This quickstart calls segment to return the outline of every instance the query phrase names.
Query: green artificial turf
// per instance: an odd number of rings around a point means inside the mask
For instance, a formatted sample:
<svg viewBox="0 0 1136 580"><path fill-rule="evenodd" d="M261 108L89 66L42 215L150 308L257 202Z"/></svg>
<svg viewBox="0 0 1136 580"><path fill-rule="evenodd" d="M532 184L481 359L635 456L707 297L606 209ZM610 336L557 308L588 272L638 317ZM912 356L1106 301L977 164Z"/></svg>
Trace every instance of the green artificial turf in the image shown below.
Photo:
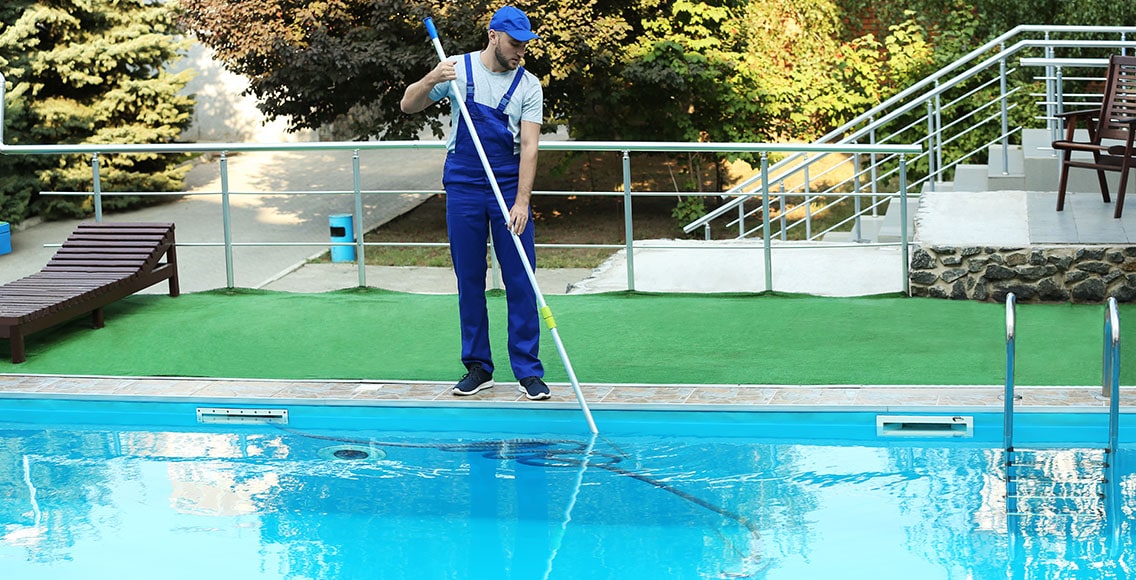
<svg viewBox="0 0 1136 580"><path fill-rule="evenodd" d="M578 379L584 383L875 385L900 384L1003 384L1005 369L1005 307L999 304L901 297L829 298L787 295L666 295L617 293L547 297ZM359 289L320 294L298 294L244 290L222 290L179 296L135 295L107 308L105 329L91 330L88 316L32 336L27 340L28 361L17 366L8 362L7 341L0 341L0 373L309 379L456 380L462 373L456 296L407 294L371 289ZM1103 305L1026 304L1018 306L1017 385L1092 385L1100 383ZM498 380L512 380L505 348L505 299L501 293L488 295ZM568 380L549 332L543 332L542 355L550 382ZM1135 365L1123 359L1122 384L1131 384ZM1126 313L1136 312L1136 307L1121 307L1122 330Z"/></svg>

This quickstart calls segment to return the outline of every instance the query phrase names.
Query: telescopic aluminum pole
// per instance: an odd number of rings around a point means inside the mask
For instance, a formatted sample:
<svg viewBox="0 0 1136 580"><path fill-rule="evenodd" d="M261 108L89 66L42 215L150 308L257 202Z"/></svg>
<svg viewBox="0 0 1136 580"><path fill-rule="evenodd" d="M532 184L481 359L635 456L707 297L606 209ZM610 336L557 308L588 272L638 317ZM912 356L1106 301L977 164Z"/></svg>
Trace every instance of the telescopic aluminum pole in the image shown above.
<svg viewBox="0 0 1136 580"><path fill-rule="evenodd" d="M506 223L517 251L538 301L541 315L548 327L567 373L572 387L592 433L599 433L582 392L567 353L559 336L551 310L539 288L533 269L519 237ZM461 113L486 173L503 217L508 221L509 211L477 132L463 99L459 97L462 93L456 81L450 80L451 91L460 108ZM425 26L440 60L444 61L447 57L441 44L434 24L431 18L425 18Z"/></svg>

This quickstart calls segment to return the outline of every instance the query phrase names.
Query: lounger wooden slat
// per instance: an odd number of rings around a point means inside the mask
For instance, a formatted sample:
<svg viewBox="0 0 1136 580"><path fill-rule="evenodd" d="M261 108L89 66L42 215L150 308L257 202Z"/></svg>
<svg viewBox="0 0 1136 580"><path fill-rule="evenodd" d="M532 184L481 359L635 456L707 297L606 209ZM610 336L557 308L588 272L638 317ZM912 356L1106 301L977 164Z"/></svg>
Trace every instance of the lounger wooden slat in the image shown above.
<svg viewBox="0 0 1136 580"><path fill-rule="evenodd" d="M103 308L107 305L163 281L168 282L171 298L179 295L173 223L84 223L79 225L48 264L40 272L0 286L0 339L8 338L13 364L26 360L24 340L27 335L90 313L95 328L101 328L105 323Z"/></svg>
<svg viewBox="0 0 1136 580"><path fill-rule="evenodd" d="M47 265L50 267L86 267L100 269L108 267L113 268L133 268L140 267L145 264L146 259L124 259L120 256L116 255L107 255L101 262L96 255L90 254L85 254L82 258L70 259L54 259Z"/></svg>

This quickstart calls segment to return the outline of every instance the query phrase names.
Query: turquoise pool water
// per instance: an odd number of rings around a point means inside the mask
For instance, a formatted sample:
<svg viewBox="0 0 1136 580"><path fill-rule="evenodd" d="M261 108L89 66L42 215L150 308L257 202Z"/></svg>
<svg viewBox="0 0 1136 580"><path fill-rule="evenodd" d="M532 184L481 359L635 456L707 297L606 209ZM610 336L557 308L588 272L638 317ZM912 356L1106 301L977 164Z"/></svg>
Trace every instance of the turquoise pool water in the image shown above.
<svg viewBox="0 0 1136 580"><path fill-rule="evenodd" d="M0 576L6 580L92 578L234 579L487 578L845 578L1129 578L1136 565L1131 516L1136 503L1130 446L1122 444L1109 482L1093 482L1106 472L1096 464L1108 432L1106 415L1018 414L1017 446L1062 447L1035 453L1038 476L1018 483L1031 492L1018 501L1018 516L1007 513L1000 414L976 415L969 436L940 437L942 431L895 437L878 434L876 412L809 413L656 411L595 413L603 436L590 438L577 412L550 410L375 408L288 405L287 424L198 423L197 405L186 403L106 403L0 399ZM1132 442L1136 431L1122 419L1121 441Z"/></svg>

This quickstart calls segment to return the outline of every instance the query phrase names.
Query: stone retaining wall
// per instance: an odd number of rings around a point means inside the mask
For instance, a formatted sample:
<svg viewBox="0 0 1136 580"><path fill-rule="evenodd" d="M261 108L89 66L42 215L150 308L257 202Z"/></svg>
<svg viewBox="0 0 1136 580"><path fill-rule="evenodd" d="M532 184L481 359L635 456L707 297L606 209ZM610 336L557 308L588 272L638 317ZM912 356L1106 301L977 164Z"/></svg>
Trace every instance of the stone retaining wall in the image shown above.
<svg viewBox="0 0 1136 580"><path fill-rule="evenodd" d="M909 273L910 293L914 296L1003 302L1007 293L1013 292L1019 302L1055 302L1102 303L1110 296L1121 302L1136 302L1136 247L1104 246L1078 247L1042 246L1023 248L924 246L913 247Z"/></svg>

